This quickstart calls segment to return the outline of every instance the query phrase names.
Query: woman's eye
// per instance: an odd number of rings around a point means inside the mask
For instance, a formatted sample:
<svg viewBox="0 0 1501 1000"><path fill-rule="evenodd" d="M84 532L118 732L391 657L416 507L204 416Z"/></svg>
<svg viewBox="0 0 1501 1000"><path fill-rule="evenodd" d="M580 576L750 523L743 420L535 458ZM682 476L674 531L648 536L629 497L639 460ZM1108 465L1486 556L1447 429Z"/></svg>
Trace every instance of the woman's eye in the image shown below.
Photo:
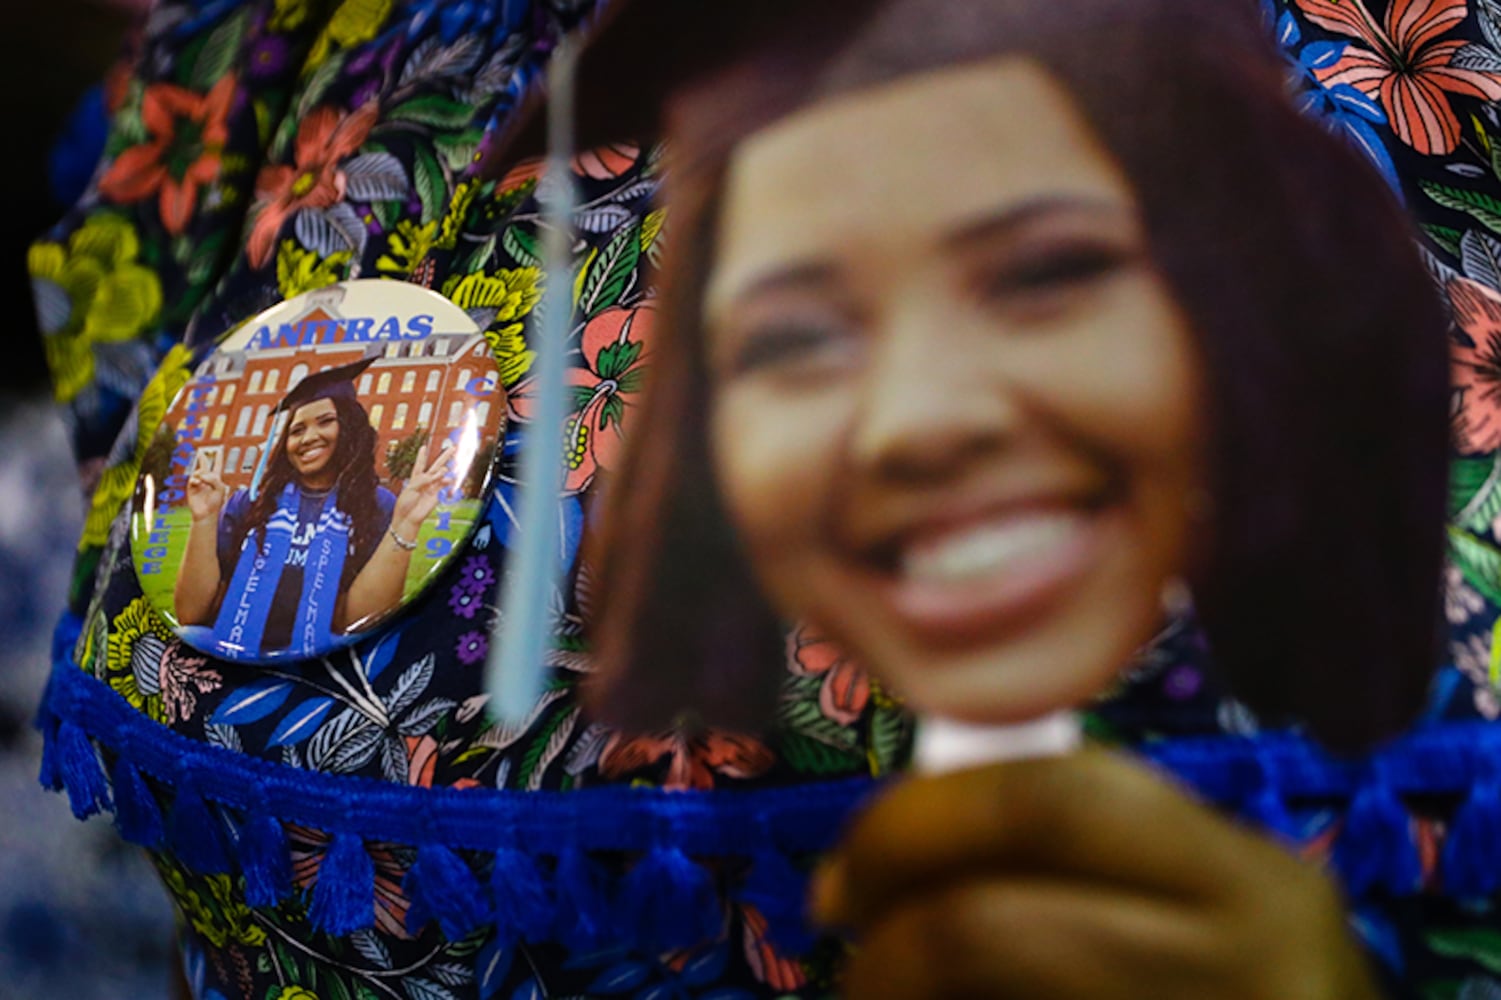
<svg viewBox="0 0 1501 1000"><path fill-rule="evenodd" d="M737 375L759 373L802 374L839 365L848 360L853 344L849 332L823 326L806 324L776 324L753 329L745 334L730 359L728 374Z"/></svg>
<svg viewBox="0 0 1501 1000"><path fill-rule="evenodd" d="M997 299L1063 291L1082 287L1117 272L1126 262L1128 256L1115 248L1102 247L1080 247L1027 255L984 276L984 293L988 298Z"/></svg>

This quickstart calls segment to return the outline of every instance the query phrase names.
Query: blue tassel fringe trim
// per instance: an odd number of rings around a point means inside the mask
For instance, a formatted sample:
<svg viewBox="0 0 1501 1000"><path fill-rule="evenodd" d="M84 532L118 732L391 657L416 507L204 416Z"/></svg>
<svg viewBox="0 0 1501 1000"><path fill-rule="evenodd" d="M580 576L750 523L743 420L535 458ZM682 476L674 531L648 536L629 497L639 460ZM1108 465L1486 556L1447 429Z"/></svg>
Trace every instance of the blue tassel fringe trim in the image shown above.
<svg viewBox="0 0 1501 1000"><path fill-rule="evenodd" d="M583 948L622 943L659 953L714 938L724 926L726 897L754 907L767 919L771 941L795 954L815 943L804 915L807 858L832 846L850 813L880 786L869 779L813 784L751 792L671 793L614 786L552 794L408 788L289 769L182 737L149 721L104 684L74 666L60 640L60 654L36 723L44 737L42 785L65 792L80 818L111 809L124 839L150 848L165 842L183 864L200 873L242 873L250 906L273 906L295 892L284 822L326 833L329 841L308 897L310 921L331 934L347 934L373 925L375 867L367 844L411 845L416 854L402 887L410 899L409 930L434 920L450 939L493 925L499 942L560 942ZM1397 895L1419 892L1421 869L1404 795L1451 796L1458 803L1440 864L1443 890L1458 898L1479 899L1501 891L1501 762L1501 726L1457 724L1418 730L1366 760L1335 759L1294 734L1178 739L1137 748L1139 754L1198 790L1203 797L1295 845L1300 839L1288 802L1349 803L1334 848L1334 868L1352 894L1375 888ZM610 870L599 859L604 854L635 860Z"/></svg>

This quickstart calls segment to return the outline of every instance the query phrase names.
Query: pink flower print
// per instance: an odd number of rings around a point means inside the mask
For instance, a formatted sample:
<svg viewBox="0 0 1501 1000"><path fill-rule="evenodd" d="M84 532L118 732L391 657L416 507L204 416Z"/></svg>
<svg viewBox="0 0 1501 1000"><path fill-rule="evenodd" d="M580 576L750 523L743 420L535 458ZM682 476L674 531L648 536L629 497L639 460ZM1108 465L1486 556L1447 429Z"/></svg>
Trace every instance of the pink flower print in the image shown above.
<svg viewBox="0 0 1501 1000"><path fill-rule="evenodd" d="M246 256L253 267L259 268L269 261L274 251L276 238L286 220L305 208L328 209L344 200L348 180L339 165L363 144L378 117L378 105L370 101L347 116L328 106L316 108L302 120L296 139L293 165L268 165L262 168L256 184L257 211L246 242Z"/></svg>
<svg viewBox="0 0 1501 1000"><path fill-rule="evenodd" d="M405 737L409 763L408 783L413 786L432 787L439 754L438 742L429 734L418 737Z"/></svg>
<svg viewBox="0 0 1501 1000"><path fill-rule="evenodd" d="M583 152L574 157L571 165L574 171L593 180L607 180L620 176L632 168L640 157L641 151L639 146L633 143L614 143Z"/></svg>
<svg viewBox="0 0 1501 1000"><path fill-rule="evenodd" d="M174 641L166 646L161 658L158 674L165 722L169 724L189 719L196 708L198 696L218 689L223 682L219 671L204 668L208 661L206 657L194 654L180 642Z"/></svg>
<svg viewBox="0 0 1501 1000"><path fill-rule="evenodd" d="M1470 347L1452 340L1451 370L1453 386L1461 392L1461 403L1454 427L1456 446L1465 454L1489 453L1501 446L1501 296L1478 282L1461 278L1449 282L1447 289L1457 326L1471 342Z"/></svg>
<svg viewBox="0 0 1501 1000"><path fill-rule="evenodd" d="M1501 98L1501 74L1472 66L1462 54L1469 43L1464 38L1439 39L1465 21L1468 13L1466 0L1393 0L1379 24L1361 0L1296 0L1311 22L1354 39L1336 62L1315 72L1325 88L1346 84L1381 103L1396 137L1422 155L1443 155L1453 152L1462 138L1462 125L1449 100L1455 95L1493 101Z"/></svg>
<svg viewBox="0 0 1501 1000"><path fill-rule="evenodd" d="M577 410L567 421L565 439L567 470L565 487L570 493L586 489L600 468L611 468L622 443L622 426L631 401L643 385L652 336L655 308L648 303L635 307L613 307L605 309L586 324L580 341L585 366L567 372ZM523 420L530 417L534 404L531 394L532 378L518 384L510 397L511 409Z"/></svg>
<svg viewBox="0 0 1501 1000"><path fill-rule="evenodd" d="M218 177L229 132L228 117L237 86L233 74L225 74L205 95L166 82L146 87L141 102L141 122L150 138L121 152L99 180L99 193L105 200L117 203L136 202L156 193L162 226L174 236L184 233L202 189Z"/></svg>
<svg viewBox="0 0 1501 1000"><path fill-rule="evenodd" d="M738 779L754 778L769 770L776 757L761 741L745 735L710 730L690 736L677 731L651 735L629 736L618 733L613 735L600 755L599 768L602 777L611 780L618 779L652 765L667 757L670 763L663 788L667 790L711 790L715 785L716 776Z"/></svg>
<svg viewBox="0 0 1501 1000"><path fill-rule="evenodd" d="M769 927L766 917L755 907L743 904L741 911L744 919L742 944L745 957L755 979L779 992L800 990L808 982L802 966L798 961L783 955L767 938Z"/></svg>
<svg viewBox="0 0 1501 1000"><path fill-rule="evenodd" d="M871 690L869 677L864 668L850 660L838 646L807 627L799 627L787 639L788 665L793 673L800 676L823 676L819 699L820 711L826 717L842 725L851 725L859 719L870 699Z"/></svg>

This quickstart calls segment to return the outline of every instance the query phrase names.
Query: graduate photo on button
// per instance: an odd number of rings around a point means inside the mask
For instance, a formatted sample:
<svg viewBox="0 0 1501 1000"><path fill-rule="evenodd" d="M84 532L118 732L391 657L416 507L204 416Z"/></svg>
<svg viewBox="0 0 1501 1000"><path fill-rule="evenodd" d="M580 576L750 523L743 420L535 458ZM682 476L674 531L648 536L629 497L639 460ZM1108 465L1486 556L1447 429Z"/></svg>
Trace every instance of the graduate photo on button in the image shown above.
<svg viewBox="0 0 1501 1000"><path fill-rule="evenodd" d="M398 603L420 526L436 505L455 447L447 442L431 457L426 443L419 448L413 470L398 496L376 481L375 431L352 383L372 362L372 358L306 377L277 404L275 443L263 451L253 484L230 493L211 458L197 466L187 482L187 503L193 522L173 596L179 624L209 626L217 640L253 651L325 648L331 635Z"/></svg>
<svg viewBox="0 0 1501 1000"><path fill-rule="evenodd" d="M144 460L132 525L133 556L143 592L187 644L222 657L254 661L325 654L385 620L416 595L462 545L476 521L507 410L490 346L473 323L464 329L452 316L440 328L398 303L389 310L405 335L396 340L363 335L379 328L367 314L384 310L391 293L351 284L286 303L246 327L205 359L169 409ZM365 300L379 292L378 311Z"/></svg>

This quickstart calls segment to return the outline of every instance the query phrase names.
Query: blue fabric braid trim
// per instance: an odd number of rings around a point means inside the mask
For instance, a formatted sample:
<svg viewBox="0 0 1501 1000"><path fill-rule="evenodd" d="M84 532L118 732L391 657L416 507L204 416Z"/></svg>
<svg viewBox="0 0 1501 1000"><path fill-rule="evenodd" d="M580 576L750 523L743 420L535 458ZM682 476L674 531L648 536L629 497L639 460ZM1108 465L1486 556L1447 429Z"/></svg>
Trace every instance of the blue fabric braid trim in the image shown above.
<svg viewBox="0 0 1501 1000"><path fill-rule="evenodd" d="M371 923L370 874L363 844L394 843L416 846L419 858L406 882L416 920L458 935L483 920L527 941L624 939L649 947L681 943L707 929L709 870L694 871L695 859L742 859L749 875L732 894L763 909L780 940L809 943L800 903L806 867L797 857L831 848L851 812L881 785L869 778L749 791L674 792L611 786L556 793L409 787L290 768L191 740L149 720L70 658L79 623L69 618L58 629L55 665L36 721L47 742L43 781L47 787L67 791L80 814L128 806L121 834L149 845L162 839L163 826L141 800L148 778L174 801L165 826L169 844L188 832L197 847L178 859L199 871L241 871L262 906L289 892L282 823L323 830L332 842L312 896L314 921L339 934ZM1261 825L1283 840L1295 840L1288 803L1343 811L1333 864L1352 896L1380 890L1399 896L1419 891L1420 870L1405 796L1451 796L1457 808L1442 861L1443 887L1453 897L1476 898L1496 892L1501 818L1501 725L1455 722L1421 727L1364 758L1335 758L1304 737L1289 733L1172 739L1132 749L1215 804ZM635 897L665 877L674 906ZM592 855L637 856L636 868L606 870ZM128 791L109 779L127 775ZM476 891L489 898L476 910Z"/></svg>

